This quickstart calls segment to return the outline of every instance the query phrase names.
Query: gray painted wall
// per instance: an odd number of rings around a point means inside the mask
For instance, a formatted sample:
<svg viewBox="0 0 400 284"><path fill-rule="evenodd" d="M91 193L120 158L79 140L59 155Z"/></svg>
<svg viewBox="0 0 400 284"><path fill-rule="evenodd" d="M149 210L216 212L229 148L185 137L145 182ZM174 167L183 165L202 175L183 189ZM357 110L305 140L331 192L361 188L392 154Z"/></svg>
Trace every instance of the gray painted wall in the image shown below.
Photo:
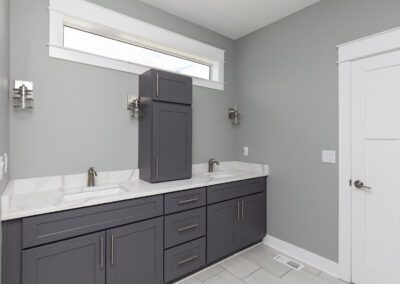
<svg viewBox="0 0 400 284"><path fill-rule="evenodd" d="M242 122L237 135L236 153L241 153L240 148L244 145L250 146L250 155L247 160L238 155L239 159L270 164L272 171L268 192L268 234L333 260L338 261L338 165L321 164L321 149L338 149L338 78L336 45L365 36L400 26L400 0L325 0L243 38L236 42L237 92L240 101L239 106L242 113Z"/></svg>
<svg viewBox="0 0 400 284"><path fill-rule="evenodd" d="M4 155L4 153L9 153L9 119L8 106L9 94L8 90L9 78L9 43L10 45L9 36L9 0L0 0L0 155ZM2 192L8 181L8 172L5 178L0 183L0 192Z"/></svg>
<svg viewBox="0 0 400 284"><path fill-rule="evenodd" d="M138 76L131 74L49 58L48 53L48 0L12 0L11 5L11 58L10 79L33 80L35 93L35 109L31 112L10 112L10 146L12 161L11 174L12 178L21 178L85 172L90 166L95 166L101 171L137 168L138 128L138 121L131 118L126 108L126 94L138 95ZM234 147L233 140L235 131L226 117L227 108L234 103L234 41L135 0L93 0L92 2L210 44L226 50L226 90L222 92L194 86L193 125L193 163L206 162L212 155L222 160L230 160L234 155Z"/></svg>
<svg viewBox="0 0 400 284"><path fill-rule="evenodd" d="M0 0L0 155L3 155L5 153L9 153L9 122L8 101L9 95L8 91L9 77L9 47L10 43L9 38L9 0ZM0 183L0 192L4 192L3 191L8 181L9 177L8 172L4 179ZM0 243L2 243L2 232L0 227ZM2 249L0 244L0 254ZM1 268L0 270L0 280L1 278ZM1 266L1 258L0 260L0 268Z"/></svg>

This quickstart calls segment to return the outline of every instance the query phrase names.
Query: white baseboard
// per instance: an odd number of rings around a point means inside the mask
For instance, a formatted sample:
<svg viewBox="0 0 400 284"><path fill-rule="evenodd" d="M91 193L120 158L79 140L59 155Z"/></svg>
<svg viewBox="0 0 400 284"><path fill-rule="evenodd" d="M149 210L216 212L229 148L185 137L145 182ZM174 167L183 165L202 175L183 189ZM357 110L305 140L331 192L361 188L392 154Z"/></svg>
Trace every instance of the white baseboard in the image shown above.
<svg viewBox="0 0 400 284"><path fill-rule="evenodd" d="M267 235L263 242L265 244L273 248L306 264L316 268L334 277L338 278L339 267L338 263L335 262L303 249L294 245L271 236Z"/></svg>

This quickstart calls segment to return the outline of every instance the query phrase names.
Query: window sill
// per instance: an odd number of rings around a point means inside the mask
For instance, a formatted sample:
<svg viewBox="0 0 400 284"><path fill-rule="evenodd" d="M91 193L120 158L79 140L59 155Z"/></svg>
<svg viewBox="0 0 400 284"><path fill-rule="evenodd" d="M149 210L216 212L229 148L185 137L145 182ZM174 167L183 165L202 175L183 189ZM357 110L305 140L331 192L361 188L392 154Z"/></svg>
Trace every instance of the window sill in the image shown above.
<svg viewBox="0 0 400 284"><path fill-rule="evenodd" d="M76 62L93 66L101 67L119 71L131 73L139 75L150 69L149 67L111 58L101 56L93 54L75 50L67 48L49 44L49 57L54 58L61 59ZM220 82L202 79L193 77L193 85L217 90L222 91L224 90L224 83Z"/></svg>

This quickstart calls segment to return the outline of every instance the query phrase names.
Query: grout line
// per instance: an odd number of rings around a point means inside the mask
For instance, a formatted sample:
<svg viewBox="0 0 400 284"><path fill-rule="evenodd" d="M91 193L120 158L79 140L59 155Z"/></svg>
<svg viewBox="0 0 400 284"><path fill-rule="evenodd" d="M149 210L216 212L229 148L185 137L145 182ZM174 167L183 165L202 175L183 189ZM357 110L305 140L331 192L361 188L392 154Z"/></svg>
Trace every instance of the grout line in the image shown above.
<svg viewBox="0 0 400 284"><path fill-rule="evenodd" d="M289 271L285 273L281 276L280 275L279 279L282 279L291 272L294 270L292 269L289 270Z"/></svg>
<svg viewBox="0 0 400 284"><path fill-rule="evenodd" d="M244 280L251 276L257 272L261 270L262 270L261 266L260 268L249 274L249 275L242 279L240 280Z"/></svg>
<svg viewBox="0 0 400 284"><path fill-rule="evenodd" d="M191 278L195 278L201 282L201 283L205 283L207 281L211 278L216 276L219 275L225 271L231 272L221 265L224 262L228 260L237 256L240 256L244 258L254 264L259 268L243 278L240 278L235 275L240 280L244 281L260 270L264 270L268 272L268 271L257 265L250 260L243 256L242 255L242 254L251 249L258 246L263 246L270 247L267 245L259 243L258 243L254 245L229 257L218 262L194 274L189 276L186 278L180 281L184 281ZM203 281L197 278L196 277L196 276L205 271L214 267L218 266L219 264L224 270L218 273ZM320 277L323 273L320 269L318 274L317 275L307 271L303 269L303 271L321 280L323 279ZM279 277L275 275L274 276L278 279L282 279L290 273L294 271L296 271L292 269L291 269ZM266 254L270 254L272 256L277 256L268 250ZM276 251L278 254L283 253L277 250ZM315 267L311 266L309 266L313 268Z"/></svg>
<svg viewBox="0 0 400 284"><path fill-rule="evenodd" d="M199 273L195 274L197 275L192 277L195 278L199 280L199 281L203 283L208 280L222 273L223 272L227 271L226 270L222 265L218 264L214 265L216 266L211 266L208 268L202 269L204 270L199 271ZM219 272L214 274L207 278L203 280L199 279L197 276L201 274L201 273L211 269L214 267L218 266L219 265L222 269L223 270ZM191 277L193 276L189 277L189 278L193 278Z"/></svg>
<svg viewBox="0 0 400 284"><path fill-rule="evenodd" d="M241 254L255 247L260 245L264 245L263 242L259 242L247 248L232 255L226 258L225 258L218 262L213 264L213 265L208 266L201 270L193 274L192 274L185 278L180 280L176 283L179 284L181 284L180 283L198 275L202 272L218 265L220 265L224 262ZM226 270L225 267L224 269ZM198 277L197 279L199 280Z"/></svg>

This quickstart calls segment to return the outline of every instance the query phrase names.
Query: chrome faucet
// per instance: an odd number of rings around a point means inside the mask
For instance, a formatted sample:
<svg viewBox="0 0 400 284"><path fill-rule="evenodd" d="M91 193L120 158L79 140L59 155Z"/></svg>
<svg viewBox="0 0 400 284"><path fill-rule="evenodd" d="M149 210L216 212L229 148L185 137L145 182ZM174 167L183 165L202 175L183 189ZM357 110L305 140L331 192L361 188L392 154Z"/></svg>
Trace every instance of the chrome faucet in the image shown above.
<svg viewBox="0 0 400 284"><path fill-rule="evenodd" d="M214 171L214 166L215 164L219 165L220 164L219 161L215 160L215 158L211 158L208 163L209 167L208 168L208 172L210 173Z"/></svg>
<svg viewBox="0 0 400 284"><path fill-rule="evenodd" d="M95 185L95 177L97 177L97 172L96 172L94 167L91 167L88 171L88 177L87 186L90 187L94 187Z"/></svg>

